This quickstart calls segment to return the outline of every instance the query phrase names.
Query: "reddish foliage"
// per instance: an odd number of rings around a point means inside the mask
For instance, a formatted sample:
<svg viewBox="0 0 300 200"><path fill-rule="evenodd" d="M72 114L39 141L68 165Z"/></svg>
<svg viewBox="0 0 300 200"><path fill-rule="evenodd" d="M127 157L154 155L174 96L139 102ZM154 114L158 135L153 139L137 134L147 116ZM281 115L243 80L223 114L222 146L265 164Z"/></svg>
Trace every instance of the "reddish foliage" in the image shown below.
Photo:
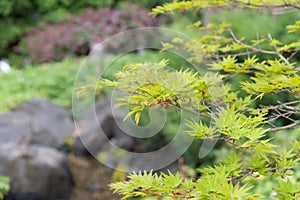
<svg viewBox="0 0 300 200"><path fill-rule="evenodd" d="M108 9L109 8L99 10L87 9L80 15L72 15L70 19L56 24L45 24L39 27L28 30L19 45L14 49L22 54L30 55L32 62L48 62L58 60L60 60L69 54L79 55L83 55L87 54L91 45L102 41L107 38L120 32L134 28L154 26L158 26L161 20L160 18L154 19L149 16L149 11L138 5L131 5L129 9L118 10Z"/></svg>

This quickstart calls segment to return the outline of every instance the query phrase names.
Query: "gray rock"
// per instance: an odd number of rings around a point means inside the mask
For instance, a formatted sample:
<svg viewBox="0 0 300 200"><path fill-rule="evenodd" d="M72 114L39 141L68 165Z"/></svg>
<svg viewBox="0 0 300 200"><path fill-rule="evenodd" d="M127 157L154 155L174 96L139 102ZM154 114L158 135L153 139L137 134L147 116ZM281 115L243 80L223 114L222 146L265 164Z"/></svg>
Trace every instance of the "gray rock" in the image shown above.
<svg viewBox="0 0 300 200"><path fill-rule="evenodd" d="M42 99L34 99L27 102L22 103L18 108L18 112L22 112L26 114L30 117L31 124L31 128L33 135L33 139L35 143L46 145L46 146L59 147L64 144L67 138L71 136L74 130L74 125L69 116L67 111L63 108L55 105L50 102L50 101Z"/></svg>
<svg viewBox="0 0 300 200"><path fill-rule="evenodd" d="M98 155L97 159L111 168L115 169L124 170L128 172L150 171L152 170L157 173L163 172L166 173L169 171L174 172L178 171L178 166L177 159L180 155L172 146L168 146L170 147L159 149L158 152L154 151L145 153L137 153L127 152L121 149L112 148L112 147L106 150L100 151Z"/></svg>
<svg viewBox="0 0 300 200"><path fill-rule="evenodd" d="M4 113L0 114L0 144L5 143L9 141L22 142L27 141L25 142L31 143L58 148L62 147L65 143L66 139L71 136L74 130L74 125L69 116L66 110L62 108L51 103L50 101L42 99L35 99L23 103L12 112Z"/></svg>
<svg viewBox="0 0 300 200"><path fill-rule="evenodd" d="M70 172L66 155L53 148L36 145L29 145L25 144L19 145L12 142L0 145L0 174L11 177L11 189L7 199L20 200L24 199L29 200L33 199L42 200L69 198L73 183L72 177Z"/></svg>
<svg viewBox="0 0 300 200"><path fill-rule="evenodd" d="M74 153L79 156L86 155L90 154L95 155L106 147L108 142L111 142L117 146L123 149L127 150L131 149L134 144L134 138L128 135L121 130L116 124L115 119L121 117L116 113L112 114L111 98L108 98L96 104L95 107L91 107L84 111L81 120L76 122L78 126L77 129L78 136L76 137L74 145Z"/></svg>
<svg viewBox="0 0 300 200"><path fill-rule="evenodd" d="M20 125L10 126L1 126L0 124L0 143L1 145L6 143L8 142L12 142L21 143L30 142L32 138L32 134L30 131L30 129Z"/></svg>

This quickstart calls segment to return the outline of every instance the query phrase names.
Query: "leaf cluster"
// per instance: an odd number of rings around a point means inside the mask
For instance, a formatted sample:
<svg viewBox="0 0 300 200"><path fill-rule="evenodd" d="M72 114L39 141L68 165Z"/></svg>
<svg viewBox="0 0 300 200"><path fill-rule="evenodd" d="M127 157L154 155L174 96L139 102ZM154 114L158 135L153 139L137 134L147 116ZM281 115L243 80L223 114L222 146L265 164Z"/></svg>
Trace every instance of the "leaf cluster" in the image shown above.
<svg viewBox="0 0 300 200"><path fill-rule="evenodd" d="M156 8L152 9L152 14L156 16L156 15L163 14L172 14L177 12L194 11L198 11L202 9L211 8L226 8L230 7L253 8L259 9L264 8L266 9L271 8L276 8L289 7L293 8L298 9L300 8L300 4L299 1L295 0L239 0L231 0L227 1L223 0L209 0L211 1L203 0L189 0L185 1L175 1L171 3L166 3L161 6L157 6Z"/></svg>
<svg viewBox="0 0 300 200"><path fill-rule="evenodd" d="M250 95L255 95L261 99L266 93L290 92L289 93L297 94L300 90L299 85L300 80L299 71L299 67L296 62L292 63L292 58L299 52L299 41L293 42L288 44L284 44L268 35L268 39L263 37L256 40L253 40L249 43L244 42L245 38L237 38L231 29L231 25L228 23L223 23L218 25L214 24L210 24L203 26L201 22L198 22L189 27L198 29L205 32L201 37L196 37L190 42L184 42L179 38L174 39L171 43L163 43L164 50L175 48L183 48L192 55L188 60L191 62L205 63L210 66L211 70L222 73L222 75L229 79L237 75L244 74L251 77L250 80L245 80L240 83L243 86L240 88ZM256 56L261 54L275 56L274 59L260 61ZM270 47L268 49L263 49L261 48L264 44ZM287 52L291 55L287 58L284 56Z"/></svg>
<svg viewBox="0 0 300 200"><path fill-rule="evenodd" d="M4 197L4 195L6 195L10 189L10 180L9 178L4 176L0 176L0 199L3 199Z"/></svg>
<svg viewBox="0 0 300 200"><path fill-rule="evenodd" d="M211 169L209 173L204 173L202 177L196 181L191 179L181 177L178 173L174 175L173 173L159 175L145 172L143 173L134 173L129 176L130 181L113 183L110 186L117 192L126 195L121 199L126 199L137 196L144 197L150 196L157 197L162 197L165 199L237 199L241 197L244 199L256 199L260 197L260 195L254 194L249 194L250 187L234 185L228 178L229 173L227 168L221 167ZM236 167L238 166L232 166L232 169Z"/></svg>
<svg viewBox="0 0 300 200"><path fill-rule="evenodd" d="M214 79L219 77L202 77L196 72L189 70L172 70L168 65L167 60L163 60L159 63L130 64L124 66L123 70L116 73L115 74L116 81L105 79L98 80L98 88L105 89L112 87L116 90L124 93L123 97L119 98L117 106L128 106L132 109L125 118L126 119L134 114L136 123L138 123L142 111L149 107L153 108L156 106L161 106L165 108L172 108L179 109L183 108L191 111L195 110L199 111L206 109L205 102L210 101L210 98L207 84L214 83Z"/></svg>
<svg viewBox="0 0 300 200"><path fill-rule="evenodd" d="M298 199L300 194L299 184L293 175L299 168L299 140L294 141L290 148L280 147L272 141L272 134L279 130L300 126L297 118L299 101L300 81L299 66L292 60L299 52L299 42L293 42L285 44L269 35L248 42L243 38L238 38L231 29L231 25L227 23L202 25L200 21L189 27L203 32L202 36L194 38L192 42L185 42L180 38L174 38L171 43L163 43L164 49L180 48L185 50L191 54L190 62L204 63L208 65L211 72L201 74L192 70L171 70L166 59L158 63L142 63L125 65L123 69L115 74L115 80L103 79L97 82L99 90L114 89L124 94L117 101L119 106L129 106L130 110L125 119L133 116L138 125L142 110L159 106L193 113L201 116L199 120L190 120L186 122L188 129L185 133L203 140L221 140L230 147L230 154L216 165L199 169L200 176L196 180L185 177L181 174L164 174L158 175L152 172L134 173L129 176L129 180L111 184L110 187L116 192L124 195L124 199L135 197L160 197L167 199L259 199L266 198L261 194L255 191L256 184L252 180L262 183L264 178L271 178L275 194L269 194L269 197L280 199ZM210 7L235 6L257 8L266 7L287 7L298 8L298 1L207 1L197 0L195 1L178 1L160 6L152 10L154 15L173 12L204 9ZM284 92L290 94L295 98L293 102L284 102L280 105L261 105L253 108L253 102L259 102L267 94L277 94ZM240 87L242 92L246 93L246 97L241 97L240 92L232 89L231 78L244 74L248 79L240 81ZM272 121L281 117L292 122L286 126L269 128ZM286 28L291 32L298 32L299 21ZM258 54L270 55L270 60L260 60ZM275 112L276 116L270 115Z"/></svg>
<svg viewBox="0 0 300 200"><path fill-rule="evenodd" d="M256 186L250 183L248 179L254 179L264 181L261 177L276 177L273 185L275 193L273 197L277 199L296 199L300 196L299 183L289 178L290 169L293 169L299 160L295 154L294 149L288 153L287 151L280 153L272 150L267 154L273 154L272 160L267 160L250 152L243 153L239 152L239 154L233 152L221 160L219 164L209 167L198 169L202 176L195 180L186 177L179 173L173 174L171 173L158 175L152 172L144 172L134 173L129 176L127 181L117 182L109 185L115 192L125 195L122 199L128 199L132 197L159 197L165 199L193 199L197 200L202 199L247 199L251 200L258 199L266 199L262 194L253 193L252 189ZM284 161L279 159L286 159ZM272 161L279 161L274 163Z"/></svg>

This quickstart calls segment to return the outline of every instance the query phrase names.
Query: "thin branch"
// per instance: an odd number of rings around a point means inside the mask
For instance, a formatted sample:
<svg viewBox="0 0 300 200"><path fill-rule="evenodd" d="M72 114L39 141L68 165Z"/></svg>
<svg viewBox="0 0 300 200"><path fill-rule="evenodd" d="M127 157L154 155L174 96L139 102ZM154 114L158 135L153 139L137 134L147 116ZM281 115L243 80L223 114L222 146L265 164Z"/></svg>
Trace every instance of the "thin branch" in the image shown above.
<svg viewBox="0 0 300 200"><path fill-rule="evenodd" d="M244 52L232 54L230 53L230 55L235 56L242 56L247 55L248 57L249 58L251 54L256 53L254 52L249 52L247 48L247 52ZM227 53L224 55L220 55L218 56L222 58L223 57L227 57L229 54Z"/></svg>
<svg viewBox="0 0 300 200"><path fill-rule="evenodd" d="M289 61L280 53L276 45L273 45L275 49L275 51L271 51L255 48L257 47L251 46L245 43L238 39L231 29L228 29L228 30L232 37L235 42L239 44L247 47L251 50L257 52L263 53L265 54L276 55L280 57L287 65L290 65ZM270 41L274 41L273 40L270 34L268 34L268 36L270 40Z"/></svg>
<svg viewBox="0 0 300 200"><path fill-rule="evenodd" d="M299 120L294 123L284 126L273 128L269 129L269 131L277 131L287 129L295 128L300 125L300 120Z"/></svg>
<svg viewBox="0 0 300 200"><path fill-rule="evenodd" d="M250 49L250 50L254 50L253 51L267 54L274 55L278 55L276 51L270 51L256 48L247 44L243 42L238 39L237 38L231 29L228 29L228 30L235 42L241 45L243 45Z"/></svg>
<svg viewBox="0 0 300 200"><path fill-rule="evenodd" d="M280 53L277 47L277 45L273 45L273 46L275 50L277 55L288 65L290 65L289 61ZM272 36L271 38L271 34L268 34L268 36L271 42L273 41Z"/></svg>
<svg viewBox="0 0 300 200"><path fill-rule="evenodd" d="M261 105L260 107L264 109L275 109L284 108L286 106L295 104L300 103L300 100L294 100L296 101L286 102L288 103L283 103L279 101L277 102L281 104L280 105L276 105L268 106Z"/></svg>
<svg viewBox="0 0 300 200"><path fill-rule="evenodd" d="M295 122L295 120L289 117L293 114L291 113L290 113L284 110L280 109L279 110L275 110L279 115L279 117L282 117L290 121ZM280 111L284 112L284 113L283 115Z"/></svg>
<svg viewBox="0 0 300 200"><path fill-rule="evenodd" d="M281 105L263 106L259 106L263 109L266 109L275 111L277 113L272 114L270 119L266 122L274 128L271 128L270 131L276 131L286 129L294 128L300 124L300 120L293 119L291 116L295 114L298 114L300 111L298 107L295 107L291 106L300 103L300 100L296 100L296 101L289 102L280 104ZM290 124L285 126L277 127L272 123L278 119L280 118L283 118L288 120L293 123ZM282 102L277 102L280 103Z"/></svg>
<svg viewBox="0 0 300 200"><path fill-rule="evenodd" d="M295 56L299 51L300 49L295 49L293 53L287 58L289 60Z"/></svg>
<svg viewBox="0 0 300 200"><path fill-rule="evenodd" d="M277 8L290 8L288 7L294 8L298 10L300 10L300 7L295 5L293 5L289 3L280 4L274 5L263 5L251 3L250 2L246 3L242 1L236 1L240 4L244 4L242 5L250 7L253 6L251 7L264 8L274 9Z"/></svg>

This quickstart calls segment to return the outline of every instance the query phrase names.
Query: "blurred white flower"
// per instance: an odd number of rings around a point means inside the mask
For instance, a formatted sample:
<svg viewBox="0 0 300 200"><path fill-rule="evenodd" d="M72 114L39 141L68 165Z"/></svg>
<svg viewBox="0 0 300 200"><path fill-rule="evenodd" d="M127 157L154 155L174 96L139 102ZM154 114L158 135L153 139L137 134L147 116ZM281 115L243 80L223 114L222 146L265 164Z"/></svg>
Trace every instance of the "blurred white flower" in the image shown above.
<svg viewBox="0 0 300 200"><path fill-rule="evenodd" d="M7 60L6 59L2 59L1 61L0 59L0 71L4 73L10 73L11 69L9 64Z"/></svg>

